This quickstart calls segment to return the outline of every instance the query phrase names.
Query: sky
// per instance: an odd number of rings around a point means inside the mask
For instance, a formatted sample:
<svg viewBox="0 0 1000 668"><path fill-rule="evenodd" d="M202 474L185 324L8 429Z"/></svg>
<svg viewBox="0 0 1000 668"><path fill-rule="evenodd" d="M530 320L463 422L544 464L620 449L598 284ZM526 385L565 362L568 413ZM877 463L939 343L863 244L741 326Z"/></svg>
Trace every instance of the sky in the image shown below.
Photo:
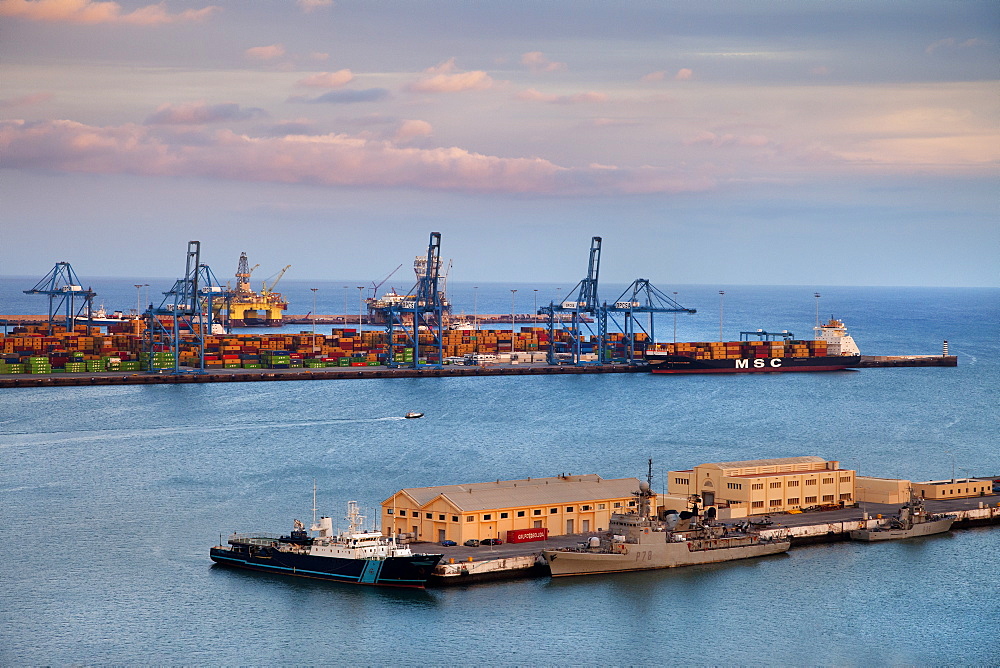
<svg viewBox="0 0 1000 668"><path fill-rule="evenodd" d="M696 284L1000 286L1000 86L1000 5L993 1L868 0L856 3L782 0L458 2L454 0L166 0L162 1L0 0L0 275L44 276L56 262L68 262L82 276L181 276L189 239L202 241L202 258L219 277L233 275L241 251L268 276L290 263L288 279L377 279L426 250L430 232L437 232L454 281L575 281L586 276L591 236L602 236L601 277L621 284L645 277L657 285Z"/></svg>

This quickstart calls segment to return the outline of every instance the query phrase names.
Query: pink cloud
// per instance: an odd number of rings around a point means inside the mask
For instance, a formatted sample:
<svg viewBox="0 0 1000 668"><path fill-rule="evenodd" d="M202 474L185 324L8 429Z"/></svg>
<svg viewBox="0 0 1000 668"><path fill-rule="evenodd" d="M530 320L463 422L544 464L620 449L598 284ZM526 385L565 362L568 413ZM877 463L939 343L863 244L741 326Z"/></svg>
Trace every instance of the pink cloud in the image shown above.
<svg viewBox="0 0 1000 668"><path fill-rule="evenodd" d="M607 94L593 91L571 95L564 95L546 94L532 88L520 92L515 95L515 99L526 101L535 101L556 104L566 104L599 103L607 102L610 98Z"/></svg>
<svg viewBox="0 0 1000 668"><path fill-rule="evenodd" d="M693 79L693 73L691 69L683 68L678 70L674 77L674 80L679 81L685 81Z"/></svg>
<svg viewBox="0 0 1000 668"><path fill-rule="evenodd" d="M286 51L283 45L279 44L263 46L249 48L244 51L244 55L249 59L265 61L272 60L284 56Z"/></svg>
<svg viewBox="0 0 1000 668"><path fill-rule="evenodd" d="M204 20L217 11L218 7L210 6L200 9L188 9L175 14L170 14L162 3L145 6L128 13L122 13L121 5L117 2L96 0L0 0L0 16L15 17L38 21L61 22L80 24L90 24L113 23L139 25L159 25L172 23Z"/></svg>
<svg viewBox="0 0 1000 668"><path fill-rule="evenodd" d="M556 62L548 60L541 51L537 51L524 53L521 57L521 64L527 66L532 72L551 72L566 69L567 65L563 62Z"/></svg>
<svg viewBox="0 0 1000 668"><path fill-rule="evenodd" d="M423 148L402 147L390 141L340 134L314 136L252 137L227 130L204 132L129 124L116 127L98 127L62 120L33 123L22 121L0 122L0 168L37 169L74 173L201 177L251 182L295 183L327 186L419 188L444 191L526 193L553 195L587 195L674 192L709 189L715 184L709 179L661 169L609 169L601 164L591 168L568 169L541 158L507 158L474 153L457 147Z"/></svg>
<svg viewBox="0 0 1000 668"><path fill-rule="evenodd" d="M415 138L429 136L433 133L433 129L430 123L422 120L404 120L397 131L395 137L395 141L399 143L406 142Z"/></svg>
<svg viewBox="0 0 1000 668"><path fill-rule="evenodd" d="M248 120L268 116L264 110L257 108L241 108L238 104L228 103L208 105L203 102L197 102L188 104L174 105L166 104L161 106L144 121L148 125L197 125L218 122Z"/></svg>
<svg viewBox="0 0 1000 668"><path fill-rule="evenodd" d="M53 94L46 92L41 92L22 96L14 98L0 99L0 108L11 108L27 106L32 106L47 102L53 98Z"/></svg>
<svg viewBox="0 0 1000 668"><path fill-rule="evenodd" d="M667 72L661 70L649 73L641 77L641 81L646 82L651 82L664 81Z"/></svg>
<svg viewBox="0 0 1000 668"><path fill-rule="evenodd" d="M484 71L470 71L454 74L440 73L410 84L405 89L411 92L432 93L451 93L472 90L485 90L493 87L496 83L489 74ZM453 59L449 63L453 64Z"/></svg>
<svg viewBox="0 0 1000 668"><path fill-rule="evenodd" d="M959 41L953 38L947 38L931 43L925 50L926 54L931 54L935 51L942 48L954 49L955 48L970 48L984 45L985 41L977 38L973 38L962 41Z"/></svg>
<svg viewBox="0 0 1000 668"><path fill-rule="evenodd" d="M295 85L302 87L325 88L337 88L347 84L355 78L349 69L342 69L336 72L327 72L313 75L297 81Z"/></svg>
<svg viewBox="0 0 1000 668"><path fill-rule="evenodd" d="M334 6L333 0L297 0L297 4L302 11L306 13L310 13L315 10Z"/></svg>

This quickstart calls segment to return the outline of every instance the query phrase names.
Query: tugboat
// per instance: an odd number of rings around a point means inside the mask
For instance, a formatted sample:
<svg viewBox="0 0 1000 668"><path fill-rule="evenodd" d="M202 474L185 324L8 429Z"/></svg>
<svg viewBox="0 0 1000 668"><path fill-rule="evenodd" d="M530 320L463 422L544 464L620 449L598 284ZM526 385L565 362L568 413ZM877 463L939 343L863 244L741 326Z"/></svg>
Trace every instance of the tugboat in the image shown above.
<svg viewBox="0 0 1000 668"><path fill-rule="evenodd" d="M692 511L666 514L662 520L651 515L651 501L657 494L651 490L653 460L650 460L649 476L634 494L639 499L638 512L611 515L608 533L602 538L595 536L577 548L543 550L542 555L553 577L658 569L722 562L787 552L791 543L787 538L765 539L749 525L740 530L714 524L714 508L710 508L703 523L698 512L699 497L694 497Z"/></svg>
<svg viewBox="0 0 1000 668"><path fill-rule="evenodd" d="M902 539L948 532L957 517L950 515L928 514L924 506L923 499L915 495L911 486L909 502L903 505L895 517L889 519L885 524L869 529L859 529L850 531L850 538L854 540L870 542Z"/></svg>
<svg viewBox="0 0 1000 668"><path fill-rule="evenodd" d="M228 537L228 546L222 545L211 548L209 557L218 564L245 569L354 584L395 587L424 588L428 577L443 555L413 553L408 546L398 545L395 540L376 530L368 531L362 529L364 517L359 513L356 501L349 501L347 517L349 529L334 536L331 518L323 516L310 527L317 535L311 537L300 520L294 520L293 529L287 536L261 533L233 534Z"/></svg>

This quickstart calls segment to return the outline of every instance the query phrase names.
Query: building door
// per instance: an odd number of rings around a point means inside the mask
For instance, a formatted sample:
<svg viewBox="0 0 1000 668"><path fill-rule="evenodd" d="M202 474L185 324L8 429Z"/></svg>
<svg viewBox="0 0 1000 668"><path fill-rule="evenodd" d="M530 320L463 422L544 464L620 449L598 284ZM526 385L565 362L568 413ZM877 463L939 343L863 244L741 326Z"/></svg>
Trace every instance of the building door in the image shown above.
<svg viewBox="0 0 1000 668"><path fill-rule="evenodd" d="M531 528L542 528L542 521L540 520L534 520L533 523L533 527Z"/></svg>
<svg viewBox="0 0 1000 668"><path fill-rule="evenodd" d="M585 533L590 531L590 520L588 519L584 519L583 521L582 519L582 524L581 531Z"/></svg>
<svg viewBox="0 0 1000 668"><path fill-rule="evenodd" d="M419 538L418 527L419 526L413 525L412 528L412 536L413 540L417 540Z"/></svg>
<svg viewBox="0 0 1000 668"><path fill-rule="evenodd" d="M446 530L444 529L438 529L438 541L440 542L446 540Z"/></svg>
<svg viewBox="0 0 1000 668"><path fill-rule="evenodd" d="M703 491L702 495L703 501L703 505L707 507L708 506L715 505L714 492Z"/></svg>
<svg viewBox="0 0 1000 668"><path fill-rule="evenodd" d="M567 519L566 522L566 534L570 534L574 533L574 520L572 519Z"/></svg>

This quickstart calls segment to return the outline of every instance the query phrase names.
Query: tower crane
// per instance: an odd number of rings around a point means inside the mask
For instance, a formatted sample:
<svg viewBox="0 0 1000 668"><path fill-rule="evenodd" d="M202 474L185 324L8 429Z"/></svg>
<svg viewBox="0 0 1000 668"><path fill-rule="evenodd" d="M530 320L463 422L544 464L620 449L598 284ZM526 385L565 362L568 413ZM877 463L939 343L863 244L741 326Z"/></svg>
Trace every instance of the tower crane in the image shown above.
<svg viewBox="0 0 1000 668"><path fill-rule="evenodd" d="M73 331L75 319L89 319L93 298L98 294L89 289L84 289L69 262L58 262L49 273L38 282L32 289L22 291L26 294L43 294L49 296L48 323L50 336L54 331L54 321L56 313L62 308L65 312L65 319L64 323L68 331ZM82 299L79 309L76 308L77 298ZM87 318L83 317L84 308L88 314Z"/></svg>

